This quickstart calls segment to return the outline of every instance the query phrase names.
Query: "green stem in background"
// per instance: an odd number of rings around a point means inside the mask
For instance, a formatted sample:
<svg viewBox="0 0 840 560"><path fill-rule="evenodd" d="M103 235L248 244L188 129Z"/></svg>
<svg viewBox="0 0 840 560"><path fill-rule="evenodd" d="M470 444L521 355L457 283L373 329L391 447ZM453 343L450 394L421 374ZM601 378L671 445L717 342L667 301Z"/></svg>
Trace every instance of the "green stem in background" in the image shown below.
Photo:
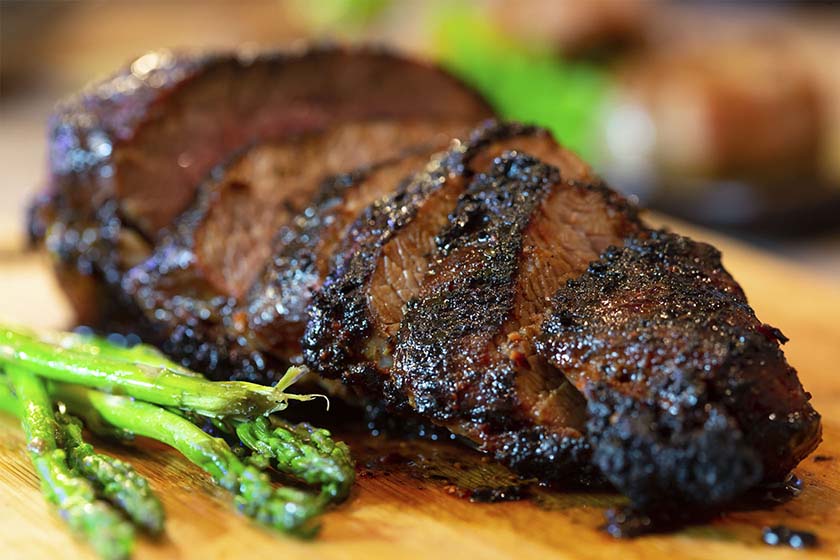
<svg viewBox="0 0 840 560"><path fill-rule="evenodd" d="M218 484L233 494L238 509L248 516L269 527L303 536L312 536L318 528L313 521L315 516L322 512L327 503L325 498L288 487L274 488L267 474L239 459L224 440L210 436L184 417L151 404L66 384L55 384L55 395L73 409L82 406L95 410L106 422L137 434L157 440L172 446L192 462L210 474Z"/></svg>
<svg viewBox="0 0 840 560"><path fill-rule="evenodd" d="M58 446L57 435L60 430L53 413L53 405L41 380L16 366L7 366L6 371L19 403L22 423L31 460L36 472L41 480L42 490L48 500L57 506L62 517L74 532L84 537L101 557L108 559L129 558L133 546L134 536L133 527L105 502L97 499L93 486L85 479L72 472L68 465L65 451Z"/></svg>
<svg viewBox="0 0 840 560"><path fill-rule="evenodd" d="M285 409L290 399L307 400L315 397L283 393L302 373L302 369L290 368L274 388L245 382L212 382L196 376L188 376L155 361L151 364L142 362L133 362L108 356L108 352L93 354L58 346L29 334L8 328L0 328L0 364L19 365L42 377L56 381L76 384L129 396L158 405L189 410L203 416L218 418L247 419Z"/></svg>
<svg viewBox="0 0 840 560"><path fill-rule="evenodd" d="M338 24L343 31L349 30L363 32L366 25L374 21L385 12L390 4L389 0L319 0L315 2L308 0L293 0L290 4L293 11L298 17L302 17L310 27L321 28L327 27L334 29Z"/></svg>
<svg viewBox="0 0 840 560"><path fill-rule="evenodd" d="M22 412L19 401L15 396L11 389L8 381L4 375L0 377L0 411L7 413L16 417L17 418L21 418ZM0 375L4 371L0 369Z"/></svg>
<svg viewBox="0 0 840 560"><path fill-rule="evenodd" d="M92 446L82 440L82 424L78 419L64 414L58 414L58 421L61 428L69 466L76 472L82 475L92 483L101 496L123 511L135 524L154 536L163 532L164 520L163 506L153 492L147 480L136 472L132 466L118 459L95 452Z"/></svg>
<svg viewBox="0 0 840 560"><path fill-rule="evenodd" d="M328 430L315 428L305 423L294 425L278 420L262 417L251 421L238 424L236 428L236 434L242 443L257 454L253 456L257 461L265 460L276 470L295 477L309 484L320 486L323 494L333 501L343 500L347 496L355 478L355 467L349 449L344 443L334 441Z"/></svg>
<svg viewBox="0 0 840 560"><path fill-rule="evenodd" d="M597 136L604 102L611 86L608 70L602 66L589 62L564 60L549 48L524 45L514 41L494 26L474 8L458 3L444 3L434 20L436 54L443 65L483 93L503 118L523 121L543 126L551 130L561 143L577 152L586 159L597 162Z"/></svg>

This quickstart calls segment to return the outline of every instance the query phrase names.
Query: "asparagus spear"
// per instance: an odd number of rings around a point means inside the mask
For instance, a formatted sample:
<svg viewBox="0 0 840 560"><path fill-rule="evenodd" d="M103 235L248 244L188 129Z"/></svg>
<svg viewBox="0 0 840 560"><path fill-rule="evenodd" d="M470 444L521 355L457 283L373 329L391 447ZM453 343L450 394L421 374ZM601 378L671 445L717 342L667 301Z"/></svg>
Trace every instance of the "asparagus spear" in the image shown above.
<svg viewBox="0 0 840 560"><path fill-rule="evenodd" d="M190 370L173 361L155 347L147 344L137 344L130 346L126 346L114 343L107 339L93 334L82 334L71 332L64 332L44 331L38 334L16 327L17 332L56 346L84 354L101 356L134 364L144 364L148 366L157 366L165 368L180 374L192 377L203 377L198 373Z"/></svg>
<svg viewBox="0 0 840 560"><path fill-rule="evenodd" d="M239 423L236 427L236 434L242 443L257 454L253 456L258 464L266 462L279 471L296 477L309 484L320 486L324 495L334 501L343 500L348 495L355 476L354 464L346 444L332 440L329 430L315 428L308 424L302 423L295 426L278 419L261 417L251 421Z"/></svg>
<svg viewBox="0 0 840 560"><path fill-rule="evenodd" d="M93 447L82 440L82 426L79 420L65 414L58 414L58 420L61 428L69 465L72 469L87 478L94 486L100 495L126 513L135 524L153 535L158 535L163 531L164 515L162 505L153 492L147 480L140 475L128 464L118 459L93 452Z"/></svg>
<svg viewBox="0 0 840 560"><path fill-rule="evenodd" d="M65 450L67 463L73 473L89 480L99 496L107 500L127 514L134 523L155 536L163 531L164 515L162 505L153 492L147 480L137 473L132 466L118 459L105 455L96 453L91 445L85 442L82 437L82 424L78 419L65 413L57 412L55 416L57 422L56 443ZM18 400L9 388L8 380L4 376L0 376L0 410L22 418L22 411ZM103 432L110 437L116 432L112 427ZM100 418L96 425L104 425L104 421Z"/></svg>
<svg viewBox="0 0 840 560"><path fill-rule="evenodd" d="M219 484L234 494L239 510L263 523L281 530L307 535L314 532L313 518L331 501L345 498L353 481L354 470L347 446L331 441L329 432L306 425L294 426L280 422L273 425L260 415L285 407L288 398L309 399L313 396L284 395L283 391L301 374L299 369L291 368L274 389L246 383L209 382L148 346L119 347L96 337L67 334L39 336L0 327L0 363L18 363L53 381L49 385L50 391L97 433L127 438L140 434L172 445L193 462L211 474ZM223 440L211 437L193 424L204 425L208 419L227 434L239 436L245 445L254 451L246 465ZM321 494L313 494L290 488L274 488L264 470L269 465L304 482L321 486ZM108 395L86 387L96 387L129 395L161 406L114 395ZM101 464L90 472L109 472L108 465ZM85 460L85 448L74 445L80 454L79 463ZM137 509L150 507L135 495ZM135 513L139 520L150 514L147 509ZM5 403L0 392L0 408Z"/></svg>
<svg viewBox="0 0 840 560"><path fill-rule="evenodd" d="M309 400L315 396L288 394L284 392L304 371L298 368L290 368L273 388L246 382L212 382L197 376L190 376L159 361L148 363L141 361L135 362L103 352L92 354L70 347L57 346L26 333L8 328L0 328L0 364L17 364L42 377L56 381L73 383L129 396L158 405L188 410L212 418L248 419L285 409L290 399Z"/></svg>
<svg viewBox="0 0 840 560"><path fill-rule="evenodd" d="M95 490L88 480L74 473L68 466L65 451L58 446L56 435L60 429L53 414L53 406L42 381L16 366L7 366L6 370L17 397L28 449L33 465L41 480L42 490L49 501L54 503L72 531L84 537L102 558L119 559L128 558L133 547L134 536L133 527L105 502L96 498Z"/></svg>
<svg viewBox="0 0 840 560"><path fill-rule="evenodd" d="M18 418L22 417L22 410L19 402L11 390L7 379L3 375L0 384L0 410ZM0 369L0 374L2 374L4 370Z"/></svg>
<svg viewBox="0 0 840 560"><path fill-rule="evenodd" d="M218 484L233 494L237 508L245 514L270 527L302 536L312 536L318 528L313 521L316 515L322 512L328 501L325 497L286 487L274 488L267 474L255 466L247 465L235 454L224 440L210 436L184 417L151 404L116 395L110 395L76 385L54 384L55 396L63 401L73 411L85 408L92 410L107 422L139 435L152 438L172 446L192 462L210 474Z"/></svg>

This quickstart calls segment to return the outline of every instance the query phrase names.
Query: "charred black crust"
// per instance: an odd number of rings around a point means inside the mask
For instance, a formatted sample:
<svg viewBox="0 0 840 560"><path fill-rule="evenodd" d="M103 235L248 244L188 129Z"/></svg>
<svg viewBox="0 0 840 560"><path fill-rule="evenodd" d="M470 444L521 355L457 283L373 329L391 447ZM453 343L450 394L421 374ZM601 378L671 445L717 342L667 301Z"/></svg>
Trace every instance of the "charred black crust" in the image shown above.
<svg viewBox="0 0 840 560"><path fill-rule="evenodd" d="M349 190L357 188L375 171L398 163L404 158L432 152L432 146L419 146L405 150L398 156L329 178L323 181L311 205L298 215L291 224L282 228L277 236L272 258L249 294L247 307L249 324L263 344L275 349L282 345L293 347L299 353L299 340L309 316L308 307L320 287L323 279L317 265L321 238L325 229L335 220L335 212L342 205Z"/></svg>
<svg viewBox="0 0 840 560"><path fill-rule="evenodd" d="M244 380L267 384L276 381L289 365L286 360L276 358L258 349L244 326L244 316L234 299L218 295L211 287L203 292L201 282L193 282L186 288L171 294L158 283L164 280L178 282L182 259L189 259L191 250L174 244L160 249L147 261L129 271L123 278L123 286L113 294L122 301L122 308L129 311L134 318L132 330L145 341L156 345L184 366L200 372L214 380ZM108 323L104 328L126 330Z"/></svg>
<svg viewBox="0 0 840 560"><path fill-rule="evenodd" d="M490 170L477 176L459 199L446 227L437 236L437 259L443 260L455 249L469 250L481 262L446 282L439 283L432 280L432 288L408 303L397 339L394 369L400 372L396 378L405 392L412 395L414 407L419 413L443 422L461 419L478 424L493 424L493 431L506 428L516 406L515 369L506 358L494 356L475 364L463 358L476 352L467 345L481 339L489 347L511 313L524 230L536 208L560 179L559 171L526 155L508 152L496 160Z"/></svg>
<svg viewBox="0 0 840 560"><path fill-rule="evenodd" d="M542 128L489 122L471 136L469 141L456 147L415 180L404 185L393 197L369 208L352 229L344 248L339 251L330 275L310 307L310 319L303 341L305 363L328 376L338 377L364 395L387 404L391 410L416 413L440 423L469 424L484 441L484 448L523 474L556 481L594 481L600 478L590 465L591 448L582 435L550 433L519 416L513 364L500 356L476 356L476 350L462 345L471 337L487 337L483 350L489 353L492 340L510 314L523 233L535 208L561 179L559 171L524 154L510 152L497 159L488 173L476 175L469 162L491 144L520 136L549 135ZM408 303L399 334L390 343L395 349L394 376L362 355L361 349L372 330L367 301L368 285L383 246L408 224L424 201L454 174L470 183L437 238L438 259L444 259L451 251L468 249L482 255L484 265L477 274L465 273ZM632 223L637 223L635 208L603 184L588 185L573 183L563 188L583 188L597 191ZM492 361L471 368L456 362L458 357Z"/></svg>
<svg viewBox="0 0 840 560"><path fill-rule="evenodd" d="M349 385L355 376L376 365L366 363L366 359L360 355L360 347L371 329L366 297L369 289L369 279L375 269L382 247L412 220L426 199L440 189L451 175L473 176L468 164L471 158L495 141L511 137L546 133L542 129L513 123L501 124L489 121L473 133L469 141L455 146L424 171L401 185L393 195L369 207L350 228L345 242L337 252L331 272L314 298L309 310L310 318L302 342L304 360L309 366L327 376L344 378Z"/></svg>
<svg viewBox="0 0 840 560"><path fill-rule="evenodd" d="M431 287L409 302L397 337L391 380L401 394L409 394L416 412L439 423L468 425L483 435L482 446L523 476L537 477L542 480L592 482L599 478L591 465L591 449L584 437L558 434L532 424L533 420L520 417L516 383L517 370L507 357L493 350L494 342L512 312L524 232L535 210L561 179L559 171L524 154L509 152L496 159L488 171L477 176L461 196L445 227L436 238L438 266L455 251L468 251L479 261L443 283L431 279Z"/></svg>
<svg viewBox="0 0 840 560"><path fill-rule="evenodd" d="M277 248L272 253L272 258L249 294L247 308L249 325L254 332L258 332L263 344L275 348L280 344L295 344L296 340L289 341L289 326L298 324L302 330L308 316L307 309L322 280L317 267L318 246L322 232L332 219L335 209L341 204L348 189L355 186L369 175L370 167L332 177L324 181L313 203L295 218L294 222L279 231L274 244ZM292 339L300 338L296 334Z"/></svg>
<svg viewBox="0 0 840 560"><path fill-rule="evenodd" d="M495 160L491 169L479 175L470 185L459 199L456 207L449 219L449 224L437 235L436 244L440 257L448 256L455 248L476 248L489 255L489 259L496 265L498 259L503 259L505 278L509 279L515 268L514 258L520 252L523 231L531 219L532 213L543 200L552 186L560 181L560 173L556 168L543 164L527 154L508 152ZM491 257L502 253L504 257ZM498 245L499 251L493 246Z"/></svg>
<svg viewBox="0 0 840 560"><path fill-rule="evenodd" d="M50 121L50 182L38 205L40 211L30 213L27 229L33 243L46 242L48 250L69 267L75 268L81 274L109 284L118 290L125 267L121 260L119 243L122 230L146 241L151 249L150 234L128 220L115 198L114 152L131 139L144 124L159 118L166 101L189 83L200 77L234 68L243 68L259 64L280 70L290 62L317 60L324 57L358 57L397 62L406 66L438 73L455 86L461 86L462 95L472 97L477 112L492 116L493 111L484 99L458 79L427 63L404 59L388 49L372 47L343 47L325 43L303 49L258 53L221 53L201 54L157 52L157 66L151 70L130 64L103 81L93 84L59 104Z"/></svg>
<svg viewBox="0 0 840 560"><path fill-rule="evenodd" d="M550 482L563 486L579 486L602 487L608 484L598 469L592 462L592 448L587 438L582 435L571 435L559 434L538 426L532 426L501 433L493 438L492 443L495 458L509 467L521 476Z"/></svg>
<svg viewBox="0 0 840 560"><path fill-rule="evenodd" d="M201 372L207 377L214 380L240 380L269 385L275 383L286 370L290 362L257 349L251 340L245 335L237 337L231 334L236 331L230 324L231 311L223 307L219 312L221 319L217 318L215 322L205 325L196 316L160 334L158 325L150 324L150 331L159 333L158 344L164 352L178 360L186 367Z"/></svg>
<svg viewBox="0 0 840 560"><path fill-rule="evenodd" d="M447 161L440 161L435 168L400 186L395 194L367 208L359 219L350 227L344 249L339 251L334 260L332 270L319 292L315 296L309 309L309 321L302 340L304 362L325 375L331 377L352 376L358 360L359 344L368 333L371 327L366 300L368 281L374 270L382 247L413 219L422 202L442 185L449 168Z"/></svg>
<svg viewBox="0 0 840 560"><path fill-rule="evenodd" d="M585 389L590 417L587 429L594 451L593 459L605 476L639 508L675 508L685 503L708 507L724 505L768 476L768 466L777 463L788 470L802 457L795 456L819 440L819 417L810 406L793 370L787 365L776 341L765 335L739 287L721 265L719 252L710 246L665 232L650 232L628 241L625 247L608 249L581 278L569 282L553 299L553 313L544 323L539 349L549 361L568 374L581 367L586 378ZM769 389L759 385L775 375L793 381L790 394L769 402L760 400ZM767 418L768 410L778 410L778 422Z"/></svg>
<svg viewBox="0 0 840 560"><path fill-rule="evenodd" d="M618 394L606 384L593 384L587 391L589 419L586 432L594 448L593 461L605 476L640 509L667 509L688 503L705 506L725 504L762 480L762 465L759 455L749 446L734 420L722 406L705 402L706 409L694 410L689 414L674 415L661 410L661 403ZM696 384L681 388L687 394L702 390ZM680 391L675 386L670 391Z"/></svg>

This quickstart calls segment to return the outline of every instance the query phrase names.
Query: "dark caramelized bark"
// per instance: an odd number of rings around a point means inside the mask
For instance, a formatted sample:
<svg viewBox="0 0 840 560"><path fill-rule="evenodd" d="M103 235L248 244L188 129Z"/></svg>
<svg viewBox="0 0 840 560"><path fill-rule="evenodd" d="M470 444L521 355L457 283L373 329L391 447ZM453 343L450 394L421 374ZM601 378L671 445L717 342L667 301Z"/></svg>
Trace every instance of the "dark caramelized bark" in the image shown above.
<svg viewBox="0 0 840 560"><path fill-rule="evenodd" d="M350 228L334 259L331 272L310 306L310 317L302 342L306 362L328 377L347 377L347 383L359 368L352 367L356 361L366 361L363 353L365 339L372 327L367 312L367 297L370 281L383 246L415 217L419 209L437 198L449 197L454 202L459 186L449 186L460 179L447 177L449 169L456 167L463 153L458 149L441 156L427 169L411 178L408 183L400 185L397 192L367 208ZM440 219L447 210L445 206L429 214ZM371 390L379 385L372 379ZM454 196L447 191L456 190Z"/></svg>
<svg viewBox="0 0 840 560"><path fill-rule="evenodd" d="M258 282L253 286L247 306L249 328L261 347L274 354L290 358L300 353L299 343L307 322L309 304L328 273L334 251L343 239L349 226L362 210L376 200L391 194L397 184L423 169L432 153L446 147L450 140L431 146L412 149L402 157L337 176L326 182L314 203L297 217L294 222L283 228L274 243L273 256Z"/></svg>
<svg viewBox="0 0 840 560"><path fill-rule="evenodd" d="M120 140L108 150L91 135L81 145L72 134L105 126L67 120L56 129L71 145L54 147L54 195L32 213L32 234L49 238L50 248L92 283L70 283L79 300L108 295L108 328L135 327L184 363L215 378L242 378L268 383L302 347L304 362L367 398L442 425L526 475L559 482L591 480L599 470L640 508L719 507L759 482L779 479L820 442L820 419L779 348L780 332L759 322L713 248L674 235L646 230L627 201L601 184L587 166L538 127L490 123L438 154L449 136L458 136L469 116L484 115L485 107L457 82L415 64L399 76L400 61L377 53L358 55L330 51L302 61L258 62L256 71L241 61L212 64L211 80L202 64L183 66L183 79L162 73L160 97L142 87L102 109L94 92L88 101ZM231 132L235 144L277 134L284 140L261 141L201 185L193 207L160 236L152 225L196 192L197 183L171 165L178 147L189 146L182 130L224 136L211 157L229 156L228 120L209 110L222 98L231 101L223 113L254 134ZM290 103L261 111L263 89L274 82L266 68L281 69L285 80L301 79L264 97ZM179 161L200 167L211 158L203 145ZM242 92L229 85L243 73L258 77ZM147 199L139 195L146 180L158 191ZM182 100L187 116L170 115ZM167 187L179 192L167 202Z"/></svg>
<svg viewBox="0 0 840 560"><path fill-rule="evenodd" d="M604 189L560 181L562 172L523 154L506 153L494 162L491 169L476 178L459 200L447 226L437 236L435 258L419 296L409 302L399 331L390 376L417 411L470 438L523 474L560 482L588 477L588 446L581 434L586 417L584 400L559 372L535 355L533 337L538 330L547 297L568 279L577 276L598 253L638 227L630 207Z"/></svg>
<svg viewBox="0 0 840 560"><path fill-rule="evenodd" d="M496 141L527 136L536 133L536 129L514 125L508 127L491 125L474 133L469 142L456 145L448 152L434 158L423 171L399 186L396 192L368 207L350 227L333 260L332 269L310 310L311 316L303 341L305 360L324 374L333 377L352 376L351 369L364 370L366 361L365 343L373 327L367 308L374 274L386 248L399 237L403 229L413 226L413 230L405 234L412 242L412 250L405 263L414 260L406 274L415 290L426 270L426 260L434 246L434 236L447 222L447 216L465 186L465 180L474 172L467 166L472 159L481 155ZM397 319L390 322L392 329L398 328L403 300L398 289L391 289L390 298L371 298L390 307ZM397 276L402 275L403 268L396 266L397 274L383 279L379 284L402 284Z"/></svg>
<svg viewBox="0 0 840 560"><path fill-rule="evenodd" d="M311 289L317 286L319 270L311 271L311 286L299 281L306 272L297 260L283 262L284 244L293 240L315 242L316 231L288 233L319 205L303 210L324 182L341 184L329 176L383 159L387 161L356 173L371 177L357 186L318 196L331 210L322 209L324 219L330 222L323 237L340 236L344 231L335 220L347 222L377 197L389 192L404 174L422 166L431 153L447 146L452 135L468 130L466 125L448 122L391 120L343 124L322 132L255 146L218 170L199 188L199 198L190 210L177 219L151 258L126 273L121 286L143 313L148 335L171 355L214 378L240 377L268 383L299 350L297 343L303 331L302 320ZM324 246L322 258L328 260L333 242ZM338 208L350 213L352 217L339 216ZM283 307L289 302L298 305L294 310ZM251 321L254 316L271 321Z"/></svg>
<svg viewBox="0 0 840 560"><path fill-rule="evenodd" d="M608 251L579 279L568 283L554 298L552 316L545 322L540 351L586 395L590 417L587 427L595 462L608 479L640 508L680 508L684 503L712 507L728 502L759 482L779 480L820 443L820 419L778 345L786 340L777 330L759 322L739 286L721 265L719 252L710 246L668 233L650 232Z"/></svg>
<svg viewBox="0 0 840 560"><path fill-rule="evenodd" d="M485 173L475 178L458 201L448 223L437 235L435 258L419 296L409 301L398 333L392 372L399 372L401 389L405 390L417 412L445 422L464 415L479 424L496 424L503 430L513 419L515 403L514 364L500 353L499 345L492 343L500 324L505 323L512 311L523 233L535 209L560 180L560 171L523 155L505 154Z"/></svg>
<svg viewBox="0 0 840 560"><path fill-rule="evenodd" d="M579 436L585 422L585 403L580 394L532 350L545 300L567 279L579 275L602 250L639 226L629 207L610 191L573 182L592 180L588 168L539 129L499 124L478 131L469 142L446 154L389 200L370 208L353 228L322 291L316 297L304 344L306 361L328 375L339 377L362 394L387 401L393 409L411 410L469 438L522 472L546 479L565 480L587 478L587 444ZM521 149L557 163L561 170L514 151Z"/></svg>
<svg viewBox="0 0 840 560"><path fill-rule="evenodd" d="M51 144L50 151L51 176L48 196L39 198L29 228L36 238L45 237L50 251L57 255L71 298L84 294L100 298L111 292L102 284L119 285L123 271L145 260L156 247L159 231L173 221L192 202L197 187L211 169L245 146L264 139L280 139L322 129L344 122L371 119L412 118L436 120L458 119L473 124L493 114L484 101L471 90L441 70L375 49L318 48L301 53L270 53L257 56L218 55L195 56L177 55L164 51L147 54L103 82L97 83L59 106L50 123ZM70 301L80 312L96 307L95 301ZM85 284L84 276L94 277L93 290L74 288L73 283ZM115 317L102 315L91 319L105 329Z"/></svg>

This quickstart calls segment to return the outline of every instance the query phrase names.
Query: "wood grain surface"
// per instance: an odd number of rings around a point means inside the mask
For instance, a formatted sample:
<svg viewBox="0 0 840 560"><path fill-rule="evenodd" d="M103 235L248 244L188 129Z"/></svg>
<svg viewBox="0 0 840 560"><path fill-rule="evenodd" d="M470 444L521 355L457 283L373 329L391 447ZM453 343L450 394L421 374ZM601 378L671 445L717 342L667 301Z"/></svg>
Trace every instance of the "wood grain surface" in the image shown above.
<svg viewBox="0 0 840 560"><path fill-rule="evenodd" d="M784 349L824 418L824 440L820 448L794 471L805 481L802 495L776 508L728 513L708 523L669 534L617 541L600 530L605 509L622 501L613 494L554 493L547 499L484 504L471 503L439 477L422 475L405 468L384 468L377 457L385 453L398 457L436 455L439 460L454 461L475 456L448 443L425 443L420 451L397 441L377 439L374 445L350 441L362 472L349 502L324 516L322 533L315 542L303 542L264 531L233 511L229 498L209 483L207 476L167 447L145 440L130 448L104 444L99 448L132 462L149 479L163 500L168 518L166 535L156 543L141 537L135 557L139 559L308 558L620 558L624 559L695 558L840 558L840 291L837 286L730 240L691 230L694 237L711 241L724 251L724 263L742 284L760 318L780 328L791 340ZM87 548L73 539L39 493L37 481L24 450L22 436L15 420L0 414L0 557L42 559L93 558ZM42 257L9 251L0 257L0 321L44 327L67 327L71 318ZM820 547L807 551L768 547L761 542L762 527L781 523L818 534Z"/></svg>

